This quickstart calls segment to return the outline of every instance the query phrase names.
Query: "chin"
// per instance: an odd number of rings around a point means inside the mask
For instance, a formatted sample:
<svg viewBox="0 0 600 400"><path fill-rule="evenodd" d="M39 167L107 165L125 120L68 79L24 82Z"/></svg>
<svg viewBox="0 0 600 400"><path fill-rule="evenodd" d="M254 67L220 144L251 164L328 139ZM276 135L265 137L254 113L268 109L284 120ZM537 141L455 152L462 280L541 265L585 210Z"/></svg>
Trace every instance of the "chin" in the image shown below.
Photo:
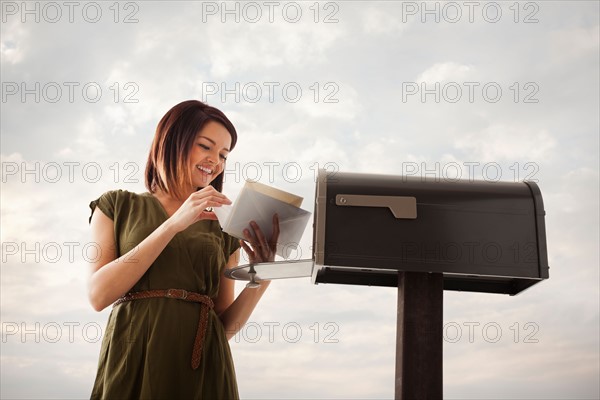
<svg viewBox="0 0 600 400"><path fill-rule="evenodd" d="M203 188L210 185L214 180L215 179L204 179L206 180L201 180L194 182L194 185L197 187Z"/></svg>

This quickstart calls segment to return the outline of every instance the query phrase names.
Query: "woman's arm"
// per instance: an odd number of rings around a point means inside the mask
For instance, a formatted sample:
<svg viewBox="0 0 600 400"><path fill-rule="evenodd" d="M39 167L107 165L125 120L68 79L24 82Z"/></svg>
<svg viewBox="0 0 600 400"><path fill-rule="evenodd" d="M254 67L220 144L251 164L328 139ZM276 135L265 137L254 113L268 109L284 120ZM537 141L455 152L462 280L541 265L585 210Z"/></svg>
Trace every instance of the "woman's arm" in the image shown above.
<svg viewBox="0 0 600 400"><path fill-rule="evenodd" d="M205 208L218 206L231 203L225 196L215 190L212 185L192 194L176 212L132 250L117 258L114 228L114 222L101 211L94 210L91 221L92 241L100 246L99 258L89 263L91 272L88 283L88 294L91 305L97 311L101 311L129 291L148 269L175 235L200 219L208 218Z"/></svg>
<svg viewBox="0 0 600 400"><path fill-rule="evenodd" d="M245 288L234 301L235 292L234 294L235 281L228 278L223 274L220 280L219 294L215 302L215 311L219 316L223 324L227 339L231 339L246 323L264 293L269 285L271 281L261 281L259 288ZM233 268L238 265L240 249L230 256L226 269Z"/></svg>
<svg viewBox="0 0 600 400"><path fill-rule="evenodd" d="M91 225L93 242L99 246L100 250L99 258L90 263L91 273L88 283L88 291L90 303L96 311L100 311L116 301L120 297L127 293L143 275L177 232L172 227L168 220L160 226L138 245L127 253L117 258L113 221L100 210L96 208L92 216Z"/></svg>
<svg viewBox="0 0 600 400"><path fill-rule="evenodd" d="M235 281L227 278L223 274L220 280L219 293L215 303L215 311L219 316L223 324L228 341L245 325L270 283L270 280L261 280L260 285L256 288L244 288L234 301L234 287ZM271 238L267 241L257 224L253 220L250 225L256 235L251 236L249 231L245 229L245 235L251 246L242 241L241 245L247 253L251 264L274 260L279 232L279 220L277 215L273 215L273 233ZM226 268L230 269L238 265L240 249L231 255L227 264Z"/></svg>

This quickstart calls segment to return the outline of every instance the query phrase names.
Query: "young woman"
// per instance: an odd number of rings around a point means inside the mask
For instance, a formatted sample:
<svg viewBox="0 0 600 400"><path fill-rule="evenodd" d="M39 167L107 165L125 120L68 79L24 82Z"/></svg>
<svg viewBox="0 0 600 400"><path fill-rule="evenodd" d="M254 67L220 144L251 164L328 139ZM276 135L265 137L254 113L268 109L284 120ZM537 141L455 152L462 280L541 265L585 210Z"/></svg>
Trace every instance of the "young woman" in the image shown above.
<svg viewBox="0 0 600 400"><path fill-rule="evenodd" d="M237 136L235 128L222 112L199 101L190 100L174 106L159 122L147 161L145 181L148 193L137 194L121 190L109 191L90 203L92 240L100 246L101 254L90 266L89 299L94 309L99 311L113 304L103 339L96 378L91 395L92 399L143 398L170 399L223 399L238 398L236 379L228 341L246 322L270 283L265 280L258 289L245 289L234 300L234 281L223 277L224 270L238 265L240 244L248 254L250 262L273 261L279 230L277 215L273 217L273 236L267 239L253 221L245 233L248 244L237 240L222 231L211 208L232 203L222 194L223 174L228 153L235 147Z"/></svg>

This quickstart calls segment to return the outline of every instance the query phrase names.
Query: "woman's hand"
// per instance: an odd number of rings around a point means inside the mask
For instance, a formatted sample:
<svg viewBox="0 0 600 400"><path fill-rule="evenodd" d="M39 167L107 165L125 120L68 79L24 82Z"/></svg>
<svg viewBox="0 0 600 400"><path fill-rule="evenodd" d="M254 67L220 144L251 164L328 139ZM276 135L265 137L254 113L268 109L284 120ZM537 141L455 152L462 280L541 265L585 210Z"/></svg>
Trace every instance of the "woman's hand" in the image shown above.
<svg viewBox="0 0 600 400"><path fill-rule="evenodd" d="M273 232L271 237L268 242L255 220L250 222L250 226L254 232L254 236L253 237L248 229L244 230L245 241L240 241L242 248L245 250L249 257L249 262L252 264L263 262L270 262L274 261L279 233L279 220L277 214L273 214ZM247 241L251 246L251 247L246 243Z"/></svg>
<svg viewBox="0 0 600 400"><path fill-rule="evenodd" d="M218 207L231 204L231 201L223 194L218 191L212 186L209 185L191 194L173 215L169 219L171 224L177 232L184 231L188 226L200 220L207 219L217 220L217 217L213 212L205 210L210 207Z"/></svg>

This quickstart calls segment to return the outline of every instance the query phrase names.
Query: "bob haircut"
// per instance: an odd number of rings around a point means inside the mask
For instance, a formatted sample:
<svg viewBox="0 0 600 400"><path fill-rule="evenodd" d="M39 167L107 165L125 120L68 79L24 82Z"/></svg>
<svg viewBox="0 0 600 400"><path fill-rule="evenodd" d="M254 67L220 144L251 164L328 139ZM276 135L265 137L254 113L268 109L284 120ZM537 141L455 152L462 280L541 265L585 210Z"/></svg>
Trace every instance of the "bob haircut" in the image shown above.
<svg viewBox="0 0 600 400"><path fill-rule="evenodd" d="M214 121L219 123L227 129L231 136L231 151L235 147L237 140L237 133L233 125L223 112L198 100L189 100L177 104L164 115L158 124L149 154L145 171L145 186L153 194L159 189L176 197L181 200L185 200L184 187L193 183L189 166L189 154L197 135L208 121ZM222 193L224 170L210 184L217 190Z"/></svg>

